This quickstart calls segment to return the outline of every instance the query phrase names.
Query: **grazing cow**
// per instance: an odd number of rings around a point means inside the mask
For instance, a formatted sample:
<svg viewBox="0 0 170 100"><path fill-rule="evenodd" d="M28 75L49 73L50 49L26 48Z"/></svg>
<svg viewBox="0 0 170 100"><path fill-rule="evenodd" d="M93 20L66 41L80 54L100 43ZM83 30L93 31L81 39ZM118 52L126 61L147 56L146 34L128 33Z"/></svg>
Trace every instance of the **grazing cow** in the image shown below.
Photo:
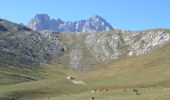
<svg viewBox="0 0 170 100"><path fill-rule="evenodd" d="M98 89L97 91L102 92L102 89Z"/></svg>
<svg viewBox="0 0 170 100"><path fill-rule="evenodd" d="M138 92L138 90L137 89L133 89L134 92Z"/></svg>
<svg viewBox="0 0 170 100"><path fill-rule="evenodd" d="M136 95L140 95L137 89L133 89L133 93L134 91Z"/></svg>
<svg viewBox="0 0 170 100"><path fill-rule="evenodd" d="M94 97L91 97L90 100L94 100Z"/></svg>
<svg viewBox="0 0 170 100"><path fill-rule="evenodd" d="M99 89L95 91L102 92L111 92L111 89L109 88L107 89Z"/></svg>
<svg viewBox="0 0 170 100"><path fill-rule="evenodd" d="M70 80L74 80L76 79L70 76L68 76L67 79Z"/></svg>
<svg viewBox="0 0 170 100"><path fill-rule="evenodd" d="M113 91L109 88L107 89L102 89L92 90L91 93L98 92L109 92Z"/></svg>
<svg viewBox="0 0 170 100"><path fill-rule="evenodd" d="M122 91L127 91L127 89L123 89Z"/></svg>
<svg viewBox="0 0 170 100"><path fill-rule="evenodd" d="M111 92L111 89L106 89L103 91L107 92Z"/></svg>

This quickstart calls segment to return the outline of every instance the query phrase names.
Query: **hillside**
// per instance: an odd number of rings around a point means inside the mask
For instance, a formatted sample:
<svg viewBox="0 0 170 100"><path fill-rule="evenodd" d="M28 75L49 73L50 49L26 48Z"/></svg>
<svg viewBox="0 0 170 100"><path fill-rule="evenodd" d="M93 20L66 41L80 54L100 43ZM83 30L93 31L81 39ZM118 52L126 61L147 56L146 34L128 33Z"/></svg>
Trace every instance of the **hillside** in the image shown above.
<svg viewBox="0 0 170 100"><path fill-rule="evenodd" d="M57 34L50 34L51 38L48 36L47 38L46 34L41 34L30 29L26 27L21 26L17 24L4 20L1 19L0 22L0 57L1 55L0 62L0 66L17 66L22 64L25 65L38 65L38 64L47 62L54 58L56 58L60 55L61 55L63 51L61 50L63 49L62 44L56 43L58 42L57 38L56 40Z"/></svg>
<svg viewBox="0 0 170 100"><path fill-rule="evenodd" d="M62 63L66 65L64 66L68 66L72 69L74 69L78 71L83 71L94 70L96 66L109 63L116 59L123 57L135 56L139 56L147 53L151 51L156 48L159 48L170 40L170 35L168 32L164 31L142 31L136 32L130 31L116 30L112 30L114 31L100 32L95 32L89 33L91 32L81 33L61 33L58 39L64 44L67 49L66 50L63 57L60 58L61 62Z"/></svg>
<svg viewBox="0 0 170 100"><path fill-rule="evenodd" d="M61 33L53 32L48 30L37 32L30 29L8 21L0 19L0 96L0 100L11 100L12 97L15 100L47 100L48 97L51 100L86 100L91 98L89 97L94 97L98 100L120 100L168 100L170 91L169 79L170 73L169 63L170 59L170 35L168 29L147 30L134 32L132 31L114 30L105 32L65 33L67 32ZM109 92L97 92L91 93L92 90L104 89L108 89L108 88L112 90ZM66 79L68 75L77 78L73 81ZM132 89L137 89L140 93L135 93Z"/></svg>
<svg viewBox="0 0 170 100"><path fill-rule="evenodd" d="M14 23L8 21L2 20L0 25L2 29L1 34L0 40L1 50L0 55L2 56L0 62L1 66L21 66L21 64L26 65L36 66L37 65L49 63L51 60L55 59L66 67L78 71L88 71L95 70L96 66L109 63L116 59L118 59L122 57L137 56L145 54L151 51L156 48L160 47L170 40L170 34L166 31L137 31L139 32L131 31L115 30L100 32L65 32L61 33L55 32L49 30L45 30L38 32L34 31L30 29Z"/></svg>
<svg viewBox="0 0 170 100"><path fill-rule="evenodd" d="M169 48L170 50L170 43L168 43L162 47L155 50L149 54L135 57L131 57L126 59L120 59L110 64L102 65L98 70L90 72L78 73L63 69L62 65L56 63L54 59L53 63L43 66L44 70L40 71L40 75L47 77L38 81L20 83L11 85L6 85L0 86L1 92L1 100L10 100L6 99L12 96L18 100L46 100L48 96L52 100L80 100L86 100L93 96L99 100L112 100L113 98L116 100L137 100L135 99L144 100L150 100L154 99L159 100L168 100L170 97L169 95L170 91L169 79L170 73L169 65L170 55ZM67 75L71 75L75 76L79 80L84 82L88 85L78 85L74 84L65 78ZM105 88L111 88L113 92L106 93L102 93L98 92L89 94L89 92L95 89L103 89ZM135 95L131 89L136 89L140 91L140 95ZM125 89L127 91L122 91Z"/></svg>

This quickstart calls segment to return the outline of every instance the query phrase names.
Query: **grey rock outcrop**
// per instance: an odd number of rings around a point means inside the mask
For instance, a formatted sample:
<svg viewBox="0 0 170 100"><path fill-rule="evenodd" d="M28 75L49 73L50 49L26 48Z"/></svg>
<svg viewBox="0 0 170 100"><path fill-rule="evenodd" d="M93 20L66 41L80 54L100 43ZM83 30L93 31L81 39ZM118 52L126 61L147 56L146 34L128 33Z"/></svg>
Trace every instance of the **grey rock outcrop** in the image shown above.
<svg viewBox="0 0 170 100"><path fill-rule="evenodd" d="M22 65L37 65L41 63L45 63L51 60L52 59L56 58L63 54L63 48L61 42L58 41L57 38L58 33L49 35L45 34L36 32L26 27L21 26L17 24L4 20L1 19L0 22L0 66L18 66L19 64Z"/></svg>
<svg viewBox="0 0 170 100"><path fill-rule="evenodd" d="M170 41L170 33L162 31L142 31L136 32L130 31L116 30L112 30L114 31L102 32L96 32L89 33L91 32L85 33L62 33L60 37L62 37L61 40L65 45L68 49L67 53L65 54L65 58L64 58L67 62L68 66L79 71L79 70L83 71L84 70L92 70L94 69L96 65L101 64L112 62L114 60L122 57L126 55L126 57L133 56L137 56L145 54L152 51L153 49L161 47L163 45L169 41Z"/></svg>

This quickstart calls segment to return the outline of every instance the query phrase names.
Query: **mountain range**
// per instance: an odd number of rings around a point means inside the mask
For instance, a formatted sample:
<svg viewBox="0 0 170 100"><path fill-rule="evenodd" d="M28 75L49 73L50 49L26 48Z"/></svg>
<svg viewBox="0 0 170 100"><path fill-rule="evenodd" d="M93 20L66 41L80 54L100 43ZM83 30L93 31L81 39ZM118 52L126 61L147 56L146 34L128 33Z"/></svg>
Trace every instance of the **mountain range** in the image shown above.
<svg viewBox="0 0 170 100"><path fill-rule="evenodd" d="M26 27L22 25L17 24L1 19L0 24L0 31L1 35L0 40L0 53L1 57L0 64L2 66L17 66L17 64L32 65L37 65L50 62L51 60L56 59L62 64L63 64L69 68L77 70L77 71L92 70L99 64L108 63L116 59L123 57L137 56L145 54L151 51L156 48L159 48L170 40L170 35L168 31L161 30L155 31L156 30L136 31L112 30L108 31L98 32L64 32L60 33L58 32L54 32L51 30L47 30L45 29L38 32ZM46 16L45 18L45 19L50 19Z"/></svg>
<svg viewBox="0 0 170 100"><path fill-rule="evenodd" d="M46 14L37 14L28 24L27 26L32 29L36 31L49 30L51 30L57 32L88 32L92 31L93 32L97 32L104 31L113 30L112 26L103 18L97 15L94 16L86 20L81 20L73 22L69 21L64 21L58 18L59 19L50 19L50 17Z"/></svg>

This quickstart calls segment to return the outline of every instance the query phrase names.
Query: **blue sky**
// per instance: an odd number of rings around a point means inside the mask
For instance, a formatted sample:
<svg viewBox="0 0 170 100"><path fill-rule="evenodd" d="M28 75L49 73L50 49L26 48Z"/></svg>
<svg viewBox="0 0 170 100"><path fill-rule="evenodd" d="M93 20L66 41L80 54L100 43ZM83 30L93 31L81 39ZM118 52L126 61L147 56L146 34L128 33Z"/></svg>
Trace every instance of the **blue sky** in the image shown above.
<svg viewBox="0 0 170 100"><path fill-rule="evenodd" d="M155 28L170 28L170 0L0 0L1 5L0 8L0 18L2 18L18 23L22 23L27 24L29 20L35 16L35 14L44 13L48 14L51 18L61 18L62 20L69 21L73 21L82 19L86 19L94 15L99 15L106 19L114 28L124 29L135 30L139 30Z"/></svg>

